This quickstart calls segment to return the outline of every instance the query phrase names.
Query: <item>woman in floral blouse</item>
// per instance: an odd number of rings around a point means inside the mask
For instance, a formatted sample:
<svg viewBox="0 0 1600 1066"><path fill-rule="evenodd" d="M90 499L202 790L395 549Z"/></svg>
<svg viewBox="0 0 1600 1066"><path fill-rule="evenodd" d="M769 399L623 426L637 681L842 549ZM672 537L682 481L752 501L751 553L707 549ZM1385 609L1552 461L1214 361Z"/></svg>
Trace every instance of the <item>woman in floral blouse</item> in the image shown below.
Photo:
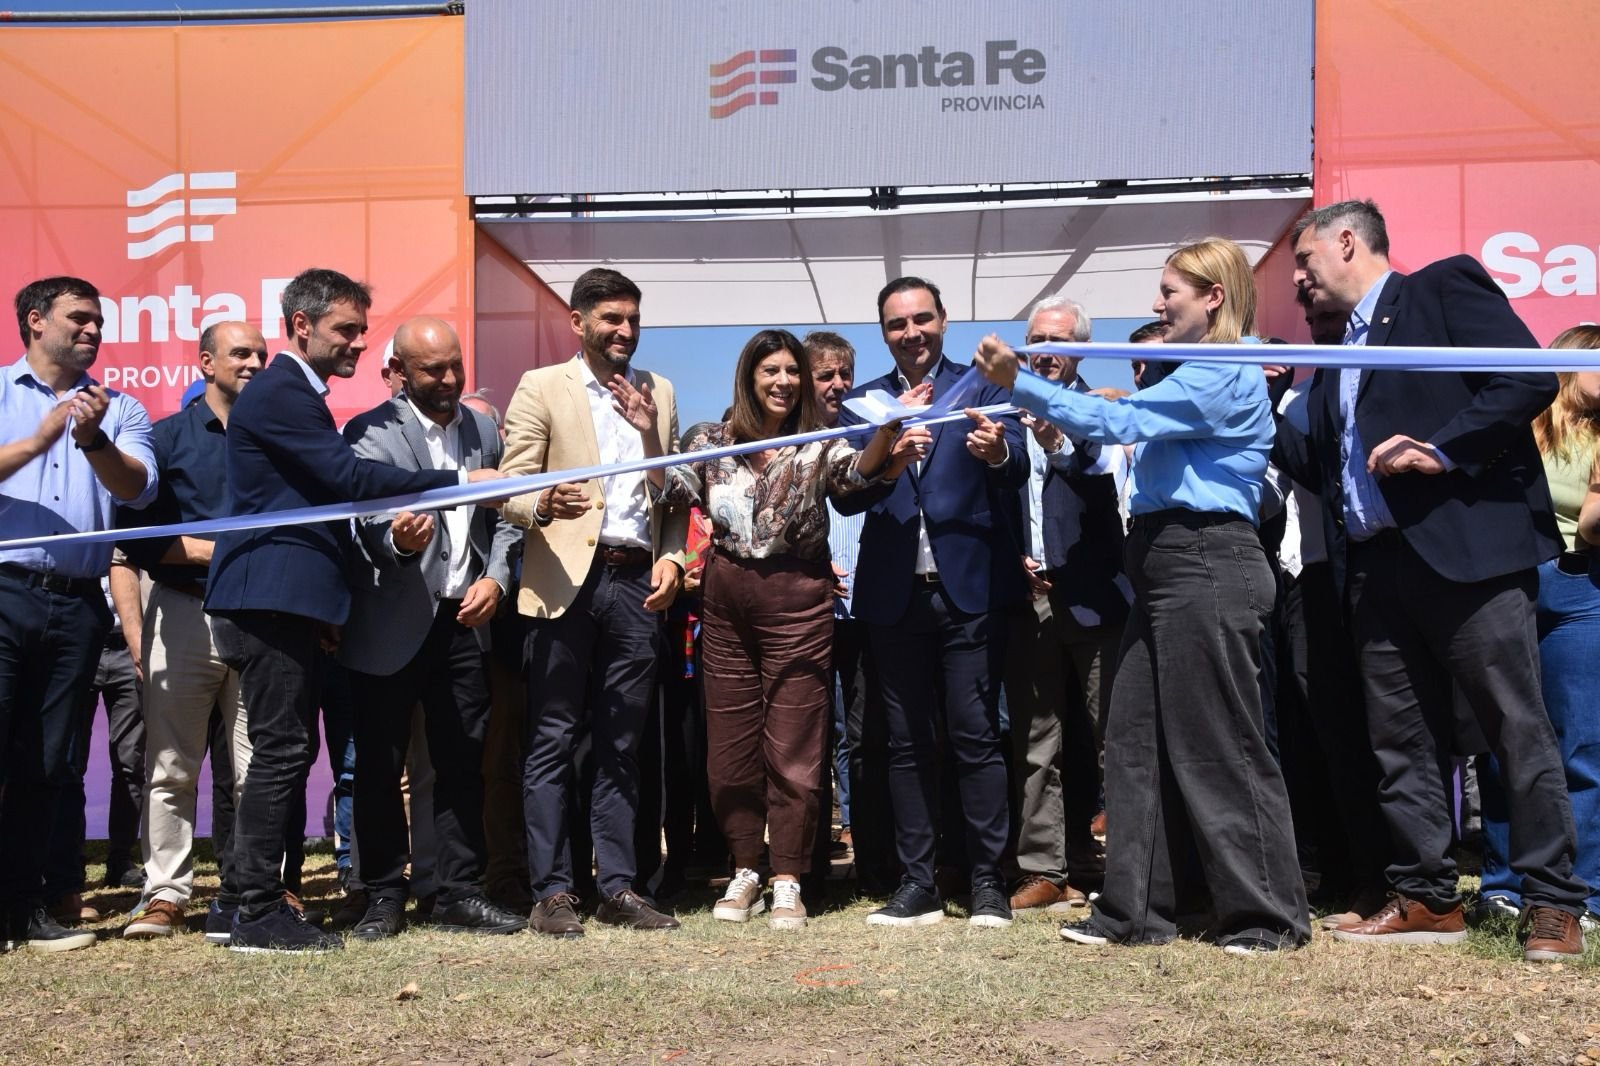
<svg viewBox="0 0 1600 1066"><path fill-rule="evenodd" d="M797 875L809 867L815 834L830 696L827 683L831 653L833 588L826 502L899 474L929 440L927 430L880 426L859 453L845 438L786 446L729 458L693 461L693 451L813 431L821 426L808 358L800 341L786 330L762 330L747 343L739 358L730 418L689 440L682 474L712 522L712 550L703 581L702 657L707 721L708 776L713 810L733 854L736 875L713 911L717 919L742 922L766 908L758 865L765 836L769 839L773 897L769 923L775 928L802 929L806 921Z"/></svg>

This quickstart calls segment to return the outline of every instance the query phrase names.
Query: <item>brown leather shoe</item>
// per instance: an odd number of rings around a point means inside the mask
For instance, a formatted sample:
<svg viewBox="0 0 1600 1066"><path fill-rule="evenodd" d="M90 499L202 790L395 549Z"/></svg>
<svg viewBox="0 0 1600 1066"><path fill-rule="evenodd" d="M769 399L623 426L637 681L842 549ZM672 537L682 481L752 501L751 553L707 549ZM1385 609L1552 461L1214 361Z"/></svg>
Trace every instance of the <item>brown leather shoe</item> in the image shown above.
<svg viewBox="0 0 1600 1066"><path fill-rule="evenodd" d="M1060 898L1046 908L1047 912L1055 914L1066 914L1089 906L1088 896L1082 891L1068 883L1062 885L1060 889Z"/></svg>
<svg viewBox="0 0 1600 1066"><path fill-rule="evenodd" d="M48 908L49 916L62 925L73 925L100 922L103 914L94 907L86 904L81 894L71 893L59 899Z"/></svg>
<svg viewBox="0 0 1600 1066"><path fill-rule="evenodd" d="M1526 934L1524 957L1528 962L1566 962L1585 953L1585 941L1578 917L1552 907L1532 905L1526 913L1522 922Z"/></svg>
<svg viewBox="0 0 1600 1066"><path fill-rule="evenodd" d="M1090 824L1090 831L1092 835L1103 842L1107 834L1107 827L1106 812L1103 809L1095 814Z"/></svg>
<svg viewBox="0 0 1600 1066"><path fill-rule="evenodd" d="M1027 874L1020 881L1010 898L1010 906L1013 912L1028 911L1047 907L1061 899L1061 890L1050 879L1038 874Z"/></svg>
<svg viewBox="0 0 1600 1066"><path fill-rule="evenodd" d="M1347 910L1322 916L1317 922L1324 929L1331 930L1340 926L1358 924L1365 915L1374 913L1383 908L1390 894L1386 888L1366 890L1358 894L1349 901Z"/></svg>
<svg viewBox="0 0 1600 1066"><path fill-rule="evenodd" d="M1336 927L1329 933L1335 940L1392 944L1452 944L1466 941L1467 935L1463 912L1459 904L1443 914L1436 914L1420 902L1394 893L1383 907L1366 919Z"/></svg>
<svg viewBox="0 0 1600 1066"><path fill-rule="evenodd" d="M135 940L168 937L186 928L183 907L164 899L157 898L146 903L140 911L134 915L121 934L126 939Z"/></svg>
<svg viewBox="0 0 1600 1066"><path fill-rule="evenodd" d="M680 923L676 918L660 913L647 901L631 890L625 889L601 904L595 915L595 919L603 924L642 930L670 930L679 928Z"/></svg>
<svg viewBox="0 0 1600 1066"><path fill-rule="evenodd" d="M569 893L559 892L535 903L529 917L529 928L537 933L558 938L578 938L584 936L584 929L576 911L577 897Z"/></svg>

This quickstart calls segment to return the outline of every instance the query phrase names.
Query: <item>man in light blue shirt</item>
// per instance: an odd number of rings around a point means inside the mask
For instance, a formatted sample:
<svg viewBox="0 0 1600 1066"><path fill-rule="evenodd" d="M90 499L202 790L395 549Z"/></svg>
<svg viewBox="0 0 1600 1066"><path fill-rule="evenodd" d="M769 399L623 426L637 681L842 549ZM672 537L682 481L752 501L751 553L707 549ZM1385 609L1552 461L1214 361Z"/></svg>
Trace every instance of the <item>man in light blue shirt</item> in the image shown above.
<svg viewBox="0 0 1600 1066"><path fill-rule="evenodd" d="M110 564L111 544L90 546L36 547L0 551L0 758L5 786L0 820L0 940L42 951L70 950L94 944L94 934L68 932L48 916L42 901L42 859L49 851L40 831L53 824L60 793L80 762L78 723L111 619L99 582ZM86 373L97 357L102 321L98 290L81 278L55 277L32 282L14 300L25 355L0 372L0 424L10 432L34 426L33 432L0 445L0 540L110 529L116 504L140 508L154 499L159 484L147 413L135 399L104 388Z"/></svg>

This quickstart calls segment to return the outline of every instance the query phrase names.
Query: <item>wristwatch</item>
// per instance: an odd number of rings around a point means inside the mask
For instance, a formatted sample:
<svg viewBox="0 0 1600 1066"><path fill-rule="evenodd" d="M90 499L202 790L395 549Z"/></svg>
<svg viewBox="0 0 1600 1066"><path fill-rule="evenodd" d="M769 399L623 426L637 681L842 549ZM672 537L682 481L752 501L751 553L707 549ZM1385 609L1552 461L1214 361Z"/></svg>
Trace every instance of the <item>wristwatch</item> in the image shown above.
<svg viewBox="0 0 1600 1066"><path fill-rule="evenodd" d="M75 447L85 454L97 451L107 446L111 441L104 431L100 428L88 444L75 443Z"/></svg>

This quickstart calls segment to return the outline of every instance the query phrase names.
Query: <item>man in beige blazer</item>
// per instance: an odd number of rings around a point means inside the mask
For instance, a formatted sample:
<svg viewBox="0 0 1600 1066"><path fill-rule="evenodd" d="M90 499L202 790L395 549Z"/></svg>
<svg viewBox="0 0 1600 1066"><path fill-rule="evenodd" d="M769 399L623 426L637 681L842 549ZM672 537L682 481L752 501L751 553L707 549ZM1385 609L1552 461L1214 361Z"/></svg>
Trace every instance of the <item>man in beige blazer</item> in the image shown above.
<svg viewBox="0 0 1600 1066"><path fill-rule="evenodd" d="M575 481L509 500L502 513L526 532L517 606L530 623L525 649L528 699L528 736L523 785L531 885L536 902L529 924L539 934L581 937L566 824L575 741L583 727L592 735L596 773L590 810L601 903L594 917L602 923L644 929L672 929L680 924L635 893L634 829L639 796L638 748L663 644L662 615L681 585L687 512L666 505L670 470ZM571 294L571 322L582 348L571 361L525 373L507 410L504 473L510 476L583 468L660 456L676 446L677 422L672 386L666 379L629 367L639 336L639 288L613 270L593 269L580 276Z"/></svg>

